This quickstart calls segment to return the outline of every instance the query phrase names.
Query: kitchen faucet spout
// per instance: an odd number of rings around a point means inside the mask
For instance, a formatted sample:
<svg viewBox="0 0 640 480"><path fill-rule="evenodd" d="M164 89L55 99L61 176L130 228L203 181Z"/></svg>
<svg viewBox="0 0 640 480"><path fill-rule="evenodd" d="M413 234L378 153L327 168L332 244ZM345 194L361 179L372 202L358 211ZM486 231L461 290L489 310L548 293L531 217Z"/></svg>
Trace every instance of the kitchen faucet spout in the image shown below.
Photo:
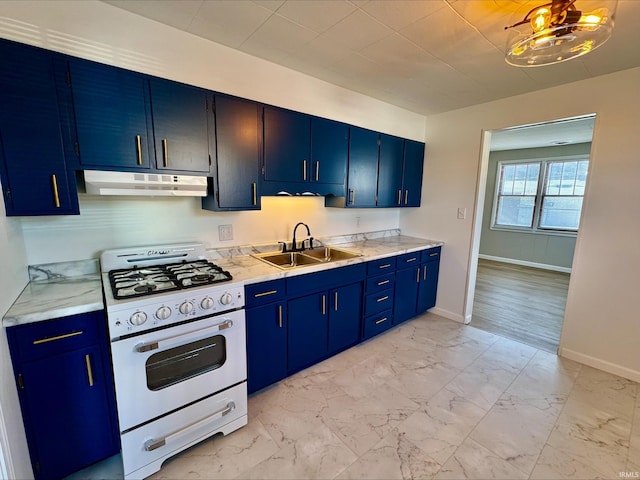
<svg viewBox="0 0 640 480"><path fill-rule="evenodd" d="M291 250L292 252L299 251L305 251L304 240L302 242L300 247L298 247L296 239L296 231L299 226L305 226L307 233L307 237L311 237L311 234L308 225L302 222L300 222L295 225L293 232L293 236ZM311 238L310 243L310 249L313 249L313 239Z"/></svg>

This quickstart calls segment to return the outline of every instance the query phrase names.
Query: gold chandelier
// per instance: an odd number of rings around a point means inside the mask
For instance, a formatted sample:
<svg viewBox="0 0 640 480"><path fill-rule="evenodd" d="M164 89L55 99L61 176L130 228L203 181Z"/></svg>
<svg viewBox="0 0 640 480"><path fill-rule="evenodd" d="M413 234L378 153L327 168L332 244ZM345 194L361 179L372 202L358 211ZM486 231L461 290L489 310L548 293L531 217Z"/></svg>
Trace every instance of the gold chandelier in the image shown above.
<svg viewBox="0 0 640 480"><path fill-rule="evenodd" d="M577 0L552 0L551 2L531 9L521 21L505 28L508 32L506 62L512 65L522 67L533 67L558 63L587 54L602 45L611 37L617 0L586 1L582 4L589 3L598 7L588 12L580 11L576 5Z"/></svg>

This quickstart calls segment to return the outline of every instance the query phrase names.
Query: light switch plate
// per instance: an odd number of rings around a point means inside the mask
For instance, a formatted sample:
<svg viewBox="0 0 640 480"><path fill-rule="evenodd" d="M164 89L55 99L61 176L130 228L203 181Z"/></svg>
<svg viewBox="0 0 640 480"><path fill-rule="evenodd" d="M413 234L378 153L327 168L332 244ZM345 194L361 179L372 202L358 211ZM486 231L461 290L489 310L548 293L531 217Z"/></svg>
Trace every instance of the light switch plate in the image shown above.
<svg viewBox="0 0 640 480"><path fill-rule="evenodd" d="M226 224L228 225L219 225L219 239L220 241L224 241L233 240L233 228L231 224Z"/></svg>
<svg viewBox="0 0 640 480"><path fill-rule="evenodd" d="M457 219L459 219L464 220L466 217L466 208L458 208L457 211Z"/></svg>

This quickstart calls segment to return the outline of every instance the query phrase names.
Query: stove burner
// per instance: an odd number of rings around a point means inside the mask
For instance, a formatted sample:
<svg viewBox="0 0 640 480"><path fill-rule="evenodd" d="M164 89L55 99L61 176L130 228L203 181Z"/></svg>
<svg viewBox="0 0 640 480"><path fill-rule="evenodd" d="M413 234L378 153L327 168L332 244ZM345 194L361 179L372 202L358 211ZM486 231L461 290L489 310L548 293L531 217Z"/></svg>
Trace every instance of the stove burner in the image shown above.
<svg viewBox="0 0 640 480"><path fill-rule="evenodd" d="M217 283L232 280L231 274L212 263L202 260L174 264L169 264L146 268L136 268L121 270L113 270L109 272L109 277L114 294L114 298L118 299L129 298L165 292L173 290Z"/></svg>

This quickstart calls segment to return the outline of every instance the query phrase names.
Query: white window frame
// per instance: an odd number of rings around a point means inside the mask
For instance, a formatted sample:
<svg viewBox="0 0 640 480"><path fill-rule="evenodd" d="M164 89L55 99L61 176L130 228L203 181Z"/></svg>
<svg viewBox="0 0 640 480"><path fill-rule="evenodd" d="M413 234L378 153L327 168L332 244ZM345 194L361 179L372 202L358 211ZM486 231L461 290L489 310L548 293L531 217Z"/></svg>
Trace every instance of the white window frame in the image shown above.
<svg viewBox="0 0 640 480"><path fill-rule="evenodd" d="M571 236L575 237L578 233L578 229L574 230L568 229L559 229L540 227L540 219L544 194L544 187L547 179L548 171L548 164L557 162L590 161L589 155L577 155L543 158L535 158L511 160L502 160L497 162L495 181L495 188L493 197L492 214L490 228L492 230L539 234L565 236ZM498 202L499 197L502 165L525 164L529 164L532 163L540 163L540 170L534 203L532 223L532 227L523 227L497 224ZM587 172L587 183L588 181L588 170Z"/></svg>

